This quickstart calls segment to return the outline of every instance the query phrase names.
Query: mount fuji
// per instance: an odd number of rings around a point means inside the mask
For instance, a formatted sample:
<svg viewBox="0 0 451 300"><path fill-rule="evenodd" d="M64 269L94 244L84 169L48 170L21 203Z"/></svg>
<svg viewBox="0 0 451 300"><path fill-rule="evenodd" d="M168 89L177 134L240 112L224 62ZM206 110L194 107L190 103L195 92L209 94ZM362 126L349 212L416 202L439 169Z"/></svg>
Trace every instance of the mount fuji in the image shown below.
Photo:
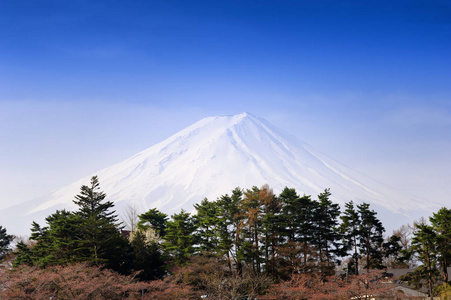
<svg viewBox="0 0 451 300"><path fill-rule="evenodd" d="M330 158L294 137L276 128L263 119L247 113L237 115L210 117L201 120L159 143L119 163L101 170L57 190L46 196L5 209L0 212L0 224L7 228L9 233L27 235L33 219L44 226L44 218L59 209L76 210L72 201L79 192L82 185L87 185L93 175L98 175L101 189L107 194L107 199L114 202L116 211L121 214L127 206L132 205L142 212L154 207L168 214L179 212L182 208L188 211L194 211L193 204L198 203L205 197L211 200L230 192L236 187L247 188L268 184L277 194L286 186L296 189L299 194L312 195L312 199L329 187L332 194L331 199L341 205L351 200L356 203L367 202L375 210L385 226L393 229L435 210L438 206L388 187Z"/></svg>

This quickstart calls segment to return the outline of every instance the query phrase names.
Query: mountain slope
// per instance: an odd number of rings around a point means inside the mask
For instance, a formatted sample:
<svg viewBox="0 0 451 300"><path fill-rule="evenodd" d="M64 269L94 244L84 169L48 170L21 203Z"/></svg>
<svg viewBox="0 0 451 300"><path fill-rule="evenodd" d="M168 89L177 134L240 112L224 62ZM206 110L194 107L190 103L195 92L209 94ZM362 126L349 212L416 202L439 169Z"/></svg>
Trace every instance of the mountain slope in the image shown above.
<svg viewBox="0 0 451 300"><path fill-rule="evenodd" d="M237 115L205 118L181 131L162 142L151 147L122 162L99 171L54 192L47 197L1 211L0 216L9 232L16 228L23 234L27 232L33 219L42 222L43 218L59 209L76 209L72 201L83 183L88 185L91 175L98 175L102 190L106 192L108 199L115 202L117 211L121 212L125 206L132 204L143 212L154 207L169 214L177 212L182 208L192 212L194 204L199 202L205 197L213 200L223 194L231 192L235 187L248 188L268 183L278 193L286 186L296 188L299 194L311 194L314 198L327 187L331 189L333 200L341 204L353 200L358 203L365 201L370 203L375 210L384 214L389 221L397 214L405 216L415 215L414 211L427 211L434 210L434 206L426 204L420 200L393 190L327 157L304 143L272 126L264 120L246 113ZM26 224L25 228L16 224L19 219Z"/></svg>

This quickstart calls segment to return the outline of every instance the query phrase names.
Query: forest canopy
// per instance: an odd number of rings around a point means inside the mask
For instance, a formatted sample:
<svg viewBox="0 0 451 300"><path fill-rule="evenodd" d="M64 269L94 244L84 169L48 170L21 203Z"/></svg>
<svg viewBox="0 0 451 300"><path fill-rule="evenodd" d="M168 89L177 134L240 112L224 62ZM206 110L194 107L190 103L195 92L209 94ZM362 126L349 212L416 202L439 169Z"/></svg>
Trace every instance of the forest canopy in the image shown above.
<svg viewBox="0 0 451 300"><path fill-rule="evenodd" d="M47 217L45 226L32 222L30 241L18 241L13 252L11 246L12 237L0 225L0 260L8 257L13 267L2 278L5 293L18 293L19 286L24 284L22 276L28 272L43 274L47 272L62 274L64 268L93 268L99 272L106 271L134 279L126 283L151 281L154 285L163 282L189 297L203 293L220 296L228 292L230 297L264 295L269 296L282 287L295 284L294 289L308 290L304 281L308 277L323 282L340 282L354 292L360 288L354 277L359 278L373 272L374 278L383 278L375 269L418 267L404 279L417 288L426 287L430 295L444 294L449 288L448 268L451 262L451 210L443 207L430 218L430 224L424 221L410 228L406 226L384 238L385 228L368 203L355 204L351 201L345 204L344 211L330 200L331 192L328 188L314 199L309 195L300 196L296 190L287 187L277 196L268 185L246 189L237 188L213 201L206 199L195 205L196 213L192 215L184 210L169 216L155 208L141 213L129 208L125 221L129 228L125 228L114 209L114 205L101 190L98 177L94 176L88 185L83 185L73 201L79 208L75 211L60 210ZM126 290L123 295L135 295L137 290ZM381 286L373 286L374 291L382 292ZM217 287L228 284L228 289ZM149 295L152 289L146 286ZM225 290L234 290L233 295ZM52 291L59 297L58 291Z"/></svg>

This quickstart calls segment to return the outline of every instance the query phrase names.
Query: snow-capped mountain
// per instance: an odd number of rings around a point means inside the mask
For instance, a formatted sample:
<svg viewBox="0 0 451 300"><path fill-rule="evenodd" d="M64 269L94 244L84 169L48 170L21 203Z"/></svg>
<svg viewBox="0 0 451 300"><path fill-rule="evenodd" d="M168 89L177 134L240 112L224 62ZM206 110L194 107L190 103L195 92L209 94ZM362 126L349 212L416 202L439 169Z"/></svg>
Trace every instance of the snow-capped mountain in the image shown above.
<svg viewBox="0 0 451 300"><path fill-rule="evenodd" d="M34 220L44 225L44 218L59 209L77 209L72 201L79 192L82 185L89 184L91 176L98 175L102 189L107 195L107 199L115 203L119 215L127 205L133 205L143 212L155 207L168 214L179 212L182 208L188 211L193 211L193 204L198 203L205 197L211 200L230 192L236 187L249 188L267 183L277 194L286 186L296 188L299 194L312 195L313 199L326 188L330 188L333 201L342 204L351 200L357 203L368 202L378 213L384 224L391 226L398 226L412 221L412 218L427 214L436 209L436 206L394 190L322 154L308 145L274 127L264 120L246 113L230 116L209 117L201 120L161 142L113 166L106 168L59 189L47 196L0 211L0 220L10 233L29 234L30 223Z"/></svg>

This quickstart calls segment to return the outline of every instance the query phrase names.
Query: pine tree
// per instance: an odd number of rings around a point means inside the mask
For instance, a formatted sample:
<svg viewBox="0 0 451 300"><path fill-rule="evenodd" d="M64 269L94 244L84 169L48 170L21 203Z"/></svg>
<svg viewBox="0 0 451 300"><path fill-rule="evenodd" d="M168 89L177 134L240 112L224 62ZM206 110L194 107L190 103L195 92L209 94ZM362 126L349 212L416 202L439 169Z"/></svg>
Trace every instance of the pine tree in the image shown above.
<svg viewBox="0 0 451 300"><path fill-rule="evenodd" d="M139 217L138 228L144 230L150 227L163 239L166 233L166 232L168 217L168 215L159 211L158 209L154 208L153 208L143 214L139 215Z"/></svg>
<svg viewBox="0 0 451 300"><path fill-rule="evenodd" d="M193 234L196 229L194 222L190 214L183 210L177 214L173 214L167 224L165 239L163 245L165 249L173 259L174 264L180 266L184 265L193 254L195 250L194 247L195 242L195 238Z"/></svg>
<svg viewBox="0 0 451 300"><path fill-rule="evenodd" d="M275 278L277 266L276 258L278 254L277 248L282 244L282 232L284 229L284 225L282 221L281 211L282 207L280 199L274 195L273 190L268 185L264 185L260 190L259 197L262 204L262 232L263 240L262 251L264 254L264 263L266 272Z"/></svg>
<svg viewBox="0 0 451 300"><path fill-rule="evenodd" d="M365 203L361 204L357 206L360 217L361 223L359 228L360 236L360 249L366 257L366 263L365 267L368 272L370 268L382 268L382 252L383 234L385 230L382 224L377 217L377 213L373 210L369 210L369 204Z"/></svg>
<svg viewBox="0 0 451 300"><path fill-rule="evenodd" d="M432 226L422 223L424 224L416 224L416 228L414 232L414 236L412 240L411 250L416 253L417 257L421 264L412 274L407 277L410 283L412 283L419 287L421 287L425 278L429 292L429 296L433 297L433 291L434 285L438 278L439 274L437 267L437 258L435 254L437 249L437 236Z"/></svg>
<svg viewBox="0 0 451 300"><path fill-rule="evenodd" d="M240 211L240 205L243 193L240 188L236 187L232 192L231 196L226 194L220 197L217 202L218 208L219 230L218 234L219 242L218 247L221 253L225 254L229 270L232 271L232 260L233 258L238 274L241 274L243 255L241 247L241 241L242 219L243 215Z"/></svg>
<svg viewBox="0 0 451 300"><path fill-rule="evenodd" d="M196 235L196 239L199 246L200 253L208 253L210 254L217 253L219 241L218 232L219 219L218 210L218 206L216 202L211 202L205 197L200 204L195 204L194 207L198 213L194 217L194 222L197 229Z"/></svg>
<svg viewBox="0 0 451 300"><path fill-rule="evenodd" d="M12 253L16 256L13 263L13 267L18 267L16 266L22 265L33 266L34 264L33 254L29 246L28 246L22 241L20 241L16 246L16 250Z"/></svg>
<svg viewBox="0 0 451 300"><path fill-rule="evenodd" d="M132 266L135 271L140 271L136 278L138 278L145 281L159 279L163 277L166 273L165 261L166 259L160 245L157 240L149 239L146 233L149 231L153 231L153 229L150 228L146 229L139 229L132 233L130 240L131 240L132 257Z"/></svg>
<svg viewBox="0 0 451 300"><path fill-rule="evenodd" d="M390 263L392 266L390 267L402 265L403 263L404 256L402 254L401 237L395 234L391 235L393 236L387 237L387 238L385 242L383 242L382 247L383 255L385 259L384 264ZM388 268L388 265L384 266Z"/></svg>
<svg viewBox="0 0 451 300"><path fill-rule="evenodd" d="M9 253L11 249L10 250L9 246L13 238L13 236L7 234L6 228L3 228L1 225L0 228L0 262L2 262L5 256L5 255Z"/></svg>
<svg viewBox="0 0 451 300"><path fill-rule="evenodd" d="M288 260L288 265L285 267L287 270L285 276L287 279L293 273L301 272L306 273L311 269L310 263L312 259L313 252L312 248L314 222L313 217L315 208L319 203L311 200L311 196L307 195L299 196L295 189L291 189L286 187L279 196L282 206L282 219L285 229L281 233L287 242L279 248L283 252L284 260ZM285 265L287 262L281 262Z"/></svg>
<svg viewBox="0 0 451 300"><path fill-rule="evenodd" d="M51 241L49 238L48 227L42 227L37 223L33 221L32 224L30 240L35 241L35 245L31 249L31 260L33 265L43 268L49 265L54 265L55 261L54 254L55 250Z"/></svg>
<svg viewBox="0 0 451 300"><path fill-rule="evenodd" d="M318 254L320 272L324 275L330 275L333 273L335 256L338 252L338 243L340 239L340 235L338 229L338 218L340 214L340 210L339 205L334 203L329 199L331 195L330 190L326 189L324 192L318 195L318 203L314 212L314 225L313 232L314 236L312 242L313 246L317 248Z"/></svg>
<svg viewBox="0 0 451 300"><path fill-rule="evenodd" d="M451 210L444 207L437 212L433 214L430 218L431 225L436 235L436 250L441 269L441 272L443 276L443 282L445 283L449 282L449 275L447 269L451 264Z"/></svg>
<svg viewBox="0 0 451 300"><path fill-rule="evenodd" d="M34 264L45 268L48 265L57 265L77 262L82 260L79 250L80 245L79 243L81 236L79 230L81 223L80 218L76 215L63 209L62 211L57 211L45 219L48 226L41 228L37 223L33 222L31 239L36 241L36 245L31 249L34 259Z"/></svg>
<svg viewBox="0 0 451 300"><path fill-rule="evenodd" d="M359 262L360 256L358 250L358 243L360 235L360 223L361 221L358 213L355 209L353 201L351 201L345 204L345 210L341 216L342 223L339 228L342 235L343 241L343 249L344 253L353 252L352 256L351 261L348 265L348 273L358 275L359 273Z"/></svg>
<svg viewBox="0 0 451 300"><path fill-rule="evenodd" d="M105 201L106 194L100 190L98 177L94 175L91 179L90 186L83 185L79 195L75 196L74 202L79 208L76 213L82 221L79 228L81 235L80 247L83 254L86 259L93 262L95 265L106 264L112 266L116 264L121 253L124 242L121 239L119 231L120 225L113 209L114 205L112 201Z"/></svg>
<svg viewBox="0 0 451 300"><path fill-rule="evenodd" d="M261 273L261 265L263 261L260 253L261 239L262 212L261 208L262 202L259 196L260 192L260 188L254 187L245 191L243 200L240 209L242 210L244 226L243 231L246 237L242 249L246 260L252 267L254 274L258 274Z"/></svg>
<svg viewBox="0 0 451 300"><path fill-rule="evenodd" d="M291 243L295 242L296 234L296 230L299 225L298 220L300 213L301 206L300 203L300 198L295 189L291 188L285 187L280 194L279 197L283 207L282 210L284 218L286 230L281 234L287 237L287 242Z"/></svg>

